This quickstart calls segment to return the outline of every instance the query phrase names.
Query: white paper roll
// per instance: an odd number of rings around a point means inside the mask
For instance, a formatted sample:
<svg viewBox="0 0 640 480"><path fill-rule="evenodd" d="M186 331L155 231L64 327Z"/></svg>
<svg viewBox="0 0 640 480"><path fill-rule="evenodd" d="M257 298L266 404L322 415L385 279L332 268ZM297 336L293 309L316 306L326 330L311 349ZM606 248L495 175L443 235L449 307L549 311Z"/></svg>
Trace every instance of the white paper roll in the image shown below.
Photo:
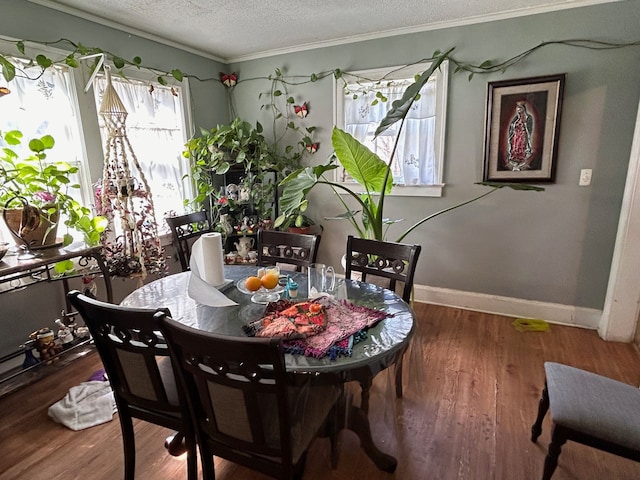
<svg viewBox="0 0 640 480"><path fill-rule="evenodd" d="M216 232L202 234L192 247L192 258L195 262L198 276L208 284L215 287L222 285L224 282L224 265L223 258L222 237L220 233Z"/></svg>

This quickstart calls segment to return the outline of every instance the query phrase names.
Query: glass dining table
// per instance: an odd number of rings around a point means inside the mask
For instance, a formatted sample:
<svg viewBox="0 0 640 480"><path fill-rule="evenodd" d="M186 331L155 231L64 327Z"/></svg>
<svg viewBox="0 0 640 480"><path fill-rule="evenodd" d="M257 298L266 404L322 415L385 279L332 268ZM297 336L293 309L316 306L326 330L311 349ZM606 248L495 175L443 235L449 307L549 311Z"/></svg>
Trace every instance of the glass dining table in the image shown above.
<svg viewBox="0 0 640 480"><path fill-rule="evenodd" d="M350 355L318 358L297 354L284 354L287 371L296 374L324 374L337 376L342 382L358 381L362 389L360 405L345 401L345 423L343 427L353 430L359 437L364 451L380 469L389 472L396 471L397 459L379 450L372 438L368 416L369 390L376 375L401 359L414 332L414 322L413 313L409 305L393 292L373 284L353 280L339 279L334 295L336 299L385 312L389 315L367 330L366 337L353 345ZM228 287L221 290L227 298L237 303L237 305L216 307L200 303L188 294L191 271L184 272L160 278L141 287L130 294L121 302L122 306L141 308L168 308L173 319L193 328L218 334L240 337L247 337L243 327L263 316L266 306L252 302L250 294L244 293L236 287L237 282L256 272L256 266L226 265L225 278L230 280ZM286 271L298 284L300 293L307 291L306 274ZM303 301L307 295L299 295L294 301Z"/></svg>

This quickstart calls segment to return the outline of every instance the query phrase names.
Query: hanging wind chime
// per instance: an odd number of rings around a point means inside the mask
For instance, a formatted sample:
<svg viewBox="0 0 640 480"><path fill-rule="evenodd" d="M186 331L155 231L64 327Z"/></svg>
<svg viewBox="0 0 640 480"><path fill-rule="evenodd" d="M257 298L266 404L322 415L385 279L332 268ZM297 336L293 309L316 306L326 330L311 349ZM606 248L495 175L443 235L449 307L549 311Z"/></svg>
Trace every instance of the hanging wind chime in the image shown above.
<svg viewBox="0 0 640 480"><path fill-rule="evenodd" d="M164 273L166 266L162 248L159 239L152 196L148 183L127 137L125 125L128 113L112 84L110 69L105 66L107 84L103 96L99 114L103 118L107 131L104 165L102 184L97 193L99 213L109 219L109 226L105 231L103 241L106 262L113 274L125 277L138 277L140 285L147 274Z"/></svg>

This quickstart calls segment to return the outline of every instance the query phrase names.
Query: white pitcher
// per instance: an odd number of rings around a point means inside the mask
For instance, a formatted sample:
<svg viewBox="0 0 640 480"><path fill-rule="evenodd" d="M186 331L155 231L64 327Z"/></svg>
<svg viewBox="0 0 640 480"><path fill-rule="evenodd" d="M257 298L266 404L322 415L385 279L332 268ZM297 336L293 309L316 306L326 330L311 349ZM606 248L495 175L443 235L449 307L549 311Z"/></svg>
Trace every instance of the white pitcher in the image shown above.
<svg viewBox="0 0 640 480"><path fill-rule="evenodd" d="M236 242L234 244L239 255L244 258L248 257L249 251L253 248L254 244L254 237L249 237L243 236Z"/></svg>

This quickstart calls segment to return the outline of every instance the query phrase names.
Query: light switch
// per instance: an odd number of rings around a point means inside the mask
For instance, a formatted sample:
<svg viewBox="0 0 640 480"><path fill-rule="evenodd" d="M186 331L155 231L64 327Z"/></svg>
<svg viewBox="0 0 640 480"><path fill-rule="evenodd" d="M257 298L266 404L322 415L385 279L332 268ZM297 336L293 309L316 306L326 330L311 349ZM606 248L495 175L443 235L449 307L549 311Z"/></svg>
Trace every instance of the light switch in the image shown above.
<svg viewBox="0 0 640 480"><path fill-rule="evenodd" d="M591 184L592 174L592 169L581 169L580 173L579 186L588 186Z"/></svg>

